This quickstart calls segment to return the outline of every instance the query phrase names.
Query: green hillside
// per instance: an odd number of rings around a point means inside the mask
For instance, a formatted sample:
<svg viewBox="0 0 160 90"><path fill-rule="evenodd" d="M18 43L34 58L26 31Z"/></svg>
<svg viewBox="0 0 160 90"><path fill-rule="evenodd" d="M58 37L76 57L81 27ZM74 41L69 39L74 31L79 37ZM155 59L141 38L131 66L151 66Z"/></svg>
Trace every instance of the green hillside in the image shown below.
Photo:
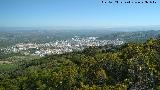
<svg viewBox="0 0 160 90"><path fill-rule="evenodd" d="M5 67L2 63L0 66L2 67L4 66L6 70L10 69L9 72L1 71L0 76L0 90L125 90L129 89L142 90L149 90L160 89L160 39L150 39L143 43L139 44L135 43L130 43L117 47L113 46L95 47L91 47L86 49L81 52L68 53L61 55L52 55L37 59L16 63L8 64ZM16 66L11 66L15 64Z"/></svg>

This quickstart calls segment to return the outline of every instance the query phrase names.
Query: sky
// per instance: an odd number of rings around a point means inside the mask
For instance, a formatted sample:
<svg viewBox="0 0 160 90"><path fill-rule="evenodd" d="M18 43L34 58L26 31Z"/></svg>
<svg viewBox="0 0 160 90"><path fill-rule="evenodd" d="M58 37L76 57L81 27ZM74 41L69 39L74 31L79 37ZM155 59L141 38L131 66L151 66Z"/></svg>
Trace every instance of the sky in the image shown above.
<svg viewBox="0 0 160 90"><path fill-rule="evenodd" d="M0 0L0 27L58 27L110 27L117 27L138 26L159 25L160 25L160 1L158 0L154 0L158 3L154 4L113 4L105 3L107 4L102 3L102 0L5 0ZM145 0L129 0L132 1L147 1ZM107 1L112 1L114 2L116 0L103 0L104 1L109 2ZM126 1L124 0L118 0L121 1Z"/></svg>

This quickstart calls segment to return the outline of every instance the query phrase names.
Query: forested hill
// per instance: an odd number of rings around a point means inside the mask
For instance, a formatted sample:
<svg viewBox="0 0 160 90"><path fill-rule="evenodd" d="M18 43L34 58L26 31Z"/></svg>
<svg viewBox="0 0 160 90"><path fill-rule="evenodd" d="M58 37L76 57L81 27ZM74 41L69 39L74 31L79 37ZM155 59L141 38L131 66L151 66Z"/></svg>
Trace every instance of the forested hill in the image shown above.
<svg viewBox="0 0 160 90"><path fill-rule="evenodd" d="M8 72L2 70L0 73L0 90L125 90L129 89L140 90L149 90L160 89L160 39L148 39L145 43L141 44L131 43L126 44L119 47L113 47L109 46L101 47L92 47L88 48L81 52L77 52L69 53L61 55L53 55L44 57L40 59L30 60L32 61L21 62L17 63L18 67L13 69L13 68Z"/></svg>
<svg viewBox="0 0 160 90"><path fill-rule="evenodd" d="M128 32L119 32L107 35L103 36L102 36L98 39L103 39L101 40L108 39L120 39L125 41L126 42L145 42L147 39L152 38L157 38L160 34L160 30L151 30L147 31L142 31Z"/></svg>

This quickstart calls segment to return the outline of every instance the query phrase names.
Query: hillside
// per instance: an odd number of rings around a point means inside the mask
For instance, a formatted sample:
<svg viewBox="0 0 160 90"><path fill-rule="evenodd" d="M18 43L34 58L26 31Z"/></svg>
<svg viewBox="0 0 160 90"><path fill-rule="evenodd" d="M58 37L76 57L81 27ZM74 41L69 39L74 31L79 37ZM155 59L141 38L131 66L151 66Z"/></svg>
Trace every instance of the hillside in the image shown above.
<svg viewBox="0 0 160 90"><path fill-rule="evenodd" d="M115 47L116 46L93 47L88 48L82 51L83 52L78 52L68 53L60 55L51 55L38 59L20 62L16 62L11 64L8 63L4 64L0 64L0 68L6 67L3 69L1 69L0 78L1 82L0 83L0 90L125 90L130 89L141 90L145 90L160 89L160 39L150 39L143 43L140 44L136 43L128 43L124 45Z"/></svg>
<svg viewBox="0 0 160 90"><path fill-rule="evenodd" d="M147 31L141 31L127 32L119 32L107 35L99 37L99 39L103 40L106 39L120 39L125 41L126 42L134 42L138 43L141 42L145 42L147 39L152 38L157 38L159 36L160 32L160 30L151 30Z"/></svg>

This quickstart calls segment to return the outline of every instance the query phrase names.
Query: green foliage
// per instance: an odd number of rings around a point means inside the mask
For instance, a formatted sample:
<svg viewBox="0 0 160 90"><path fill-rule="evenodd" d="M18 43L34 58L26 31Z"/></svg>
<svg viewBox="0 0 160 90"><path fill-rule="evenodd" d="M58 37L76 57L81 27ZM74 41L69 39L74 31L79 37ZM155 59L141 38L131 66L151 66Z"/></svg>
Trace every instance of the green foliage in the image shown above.
<svg viewBox="0 0 160 90"><path fill-rule="evenodd" d="M149 39L144 43L140 44L134 43L129 43L115 48L115 46L109 48L107 47L92 47L88 48L81 52L76 52L59 55L52 55L44 57L39 59L35 58L32 60L25 60L28 58L13 57L13 60L19 59L23 59L25 61L17 60L21 62L18 62L10 64L0 64L1 69L0 78L1 82L0 83L0 90L126 90L130 89L141 90L145 90L160 89L160 61L160 39ZM12 61L11 58L6 59Z"/></svg>

